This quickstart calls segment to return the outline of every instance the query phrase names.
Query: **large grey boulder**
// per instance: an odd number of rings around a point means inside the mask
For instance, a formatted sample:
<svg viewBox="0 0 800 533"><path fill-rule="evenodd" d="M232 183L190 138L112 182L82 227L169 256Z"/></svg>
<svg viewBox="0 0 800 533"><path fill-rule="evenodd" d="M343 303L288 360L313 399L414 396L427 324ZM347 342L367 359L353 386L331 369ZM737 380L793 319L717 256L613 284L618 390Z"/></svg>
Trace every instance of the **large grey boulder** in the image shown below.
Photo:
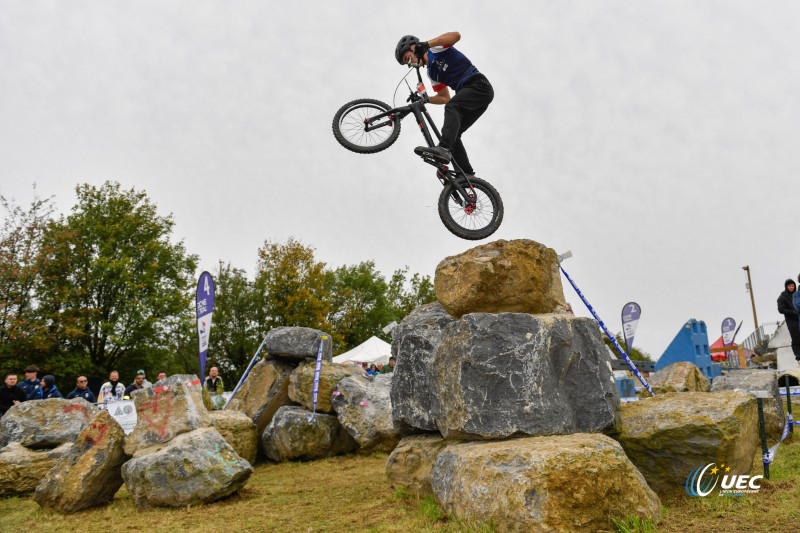
<svg viewBox="0 0 800 533"><path fill-rule="evenodd" d="M124 431L117 421L106 411L101 411L81 433L71 449L47 474L36 489L34 499L43 508L65 514L104 504L112 500L117 491L122 484L121 467L126 458L123 449L125 436Z"/></svg>
<svg viewBox="0 0 800 533"><path fill-rule="evenodd" d="M332 344L330 335L317 329L302 327L295 327L281 326L268 331L265 341L266 351L270 356L292 360L296 362L308 359L316 359L319 347L324 337L323 354L323 360L331 362L332 358Z"/></svg>
<svg viewBox="0 0 800 533"><path fill-rule="evenodd" d="M50 470L58 463L59 459L68 454L74 443L64 443L52 449L29 449L15 441L0 450L0 496L20 495L33 492Z"/></svg>
<svg viewBox="0 0 800 533"><path fill-rule="evenodd" d="M136 426L125 442L125 453L132 456L140 449L165 443L181 434L211 425L211 419L203 402L201 381L195 375L173 375L135 393L133 399L137 414Z"/></svg>
<svg viewBox="0 0 800 533"><path fill-rule="evenodd" d="M340 381L333 396L332 403L340 423L355 440L362 450L391 452L400 440L400 434L392 423L392 406L390 398L390 391L393 373L375 376L351 376Z"/></svg>
<svg viewBox="0 0 800 533"><path fill-rule="evenodd" d="M322 413L318 413L312 417L312 413L300 407L286 406L279 409L262 435L262 446L268 459L278 462L297 460L307 460L348 453L356 450L359 446L341 425L335 416Z"/></svg>
<svg viewBox="0 0 800 533"><path fill-rule="evenodd" d="M713 462L720 466L731 467L731 475L750 474L759 439L756 399L742 391L728 390L712 394L700 392L666 393L642 400L622 405L620 411L620 423L614 436L620 443L628 456L645 477L650 487L657 492L668 492L684 486L689 472L696 468Z"/></svg>
<svg viewBox="0 0 800 533"><path fill-rule="evenodd" d="M494 439L517 435L546 435L603 432L614 428L619 401L607 354L595 322L588 318L575 318L569 315L533 315L517 313L471 313L446 326L429 370L434 376L439 409L435 416L438 429L447 438Z"/></svg>
<svg viewBox="0 0 800 533"><path fill-rule="evenodd" d="M711 387L711 392L716 392L724 390L740 390L754 395L759 392L766 392L770 395L770 400L763 400L763 406L767 433L773 439L780 439L785 425L785 417L782 398L779 389L776 370L748 369L740 370L731 370L725 375L715 378Z"/></svg>
<svg viewBox="0 0 800 533"><path fill-rule="evenodd" d="M341 380L350 376L357 376L364 375L364 371L350 363L342 364L323 361L321 365L316 407L316 411L331 414L335 413L331 401L333 391ZM290 399L309 410L313 410L313 388L316 365L315 361L310 360L301 364L291 373L288 392Z"/></svg>
<svg viewBox="0 0 800 533"><path fill-rule="evenodd" d="M574 434L565 436L534 437L488 442L476 442L448 445L438 455L431 474L434 495L445 511L460 517L492 523L497 531L590 532L613 530L610 517L627 517L632 515L657 522L660 517L660 502L641 474L626 456L619 444L602 434Z"/></svg>
<svg viewBox="0 0 800 533"><path fill-rule="evenodd" d="M235 493L245 485L253 470L249 463L237 455L217 431L210 427L196 430L179 435L164 445L147 448L123 465L122 474L128 492L139 508L156 507L181 507L215 501Z"/></svg>
<svg viewBox="0 0 800 533"><path fill-rule="evenodd" d="M98 411L97 407L80 398L70 400L53 398L49 399L24 402L11 407L0 421L0 449L13 441L32 449L52 448L67 442L72 443L89 423Z"/></svg>
<svg viewBox="0 0 800 533"><path fill-rule="evenodd" d="M438 301L418 307L410 314L393 330L392 354L396 360L391 390L392 415L395 426L404 432L411 432L415 430L430 431L438 431L435 418L439 410L439 402L436 392L435 376L432 371L434 353L441 340L445 327L454 321Z"/></svg>
<svg viewBox="0 0 800 533"><path fill-rule="evenodd" d="M262 433L280 407L291 404L288 392L291 374L295 366L285 361L268 357L255 364L231 403L228 407L245 413L256 424L258 436Z"/></svg>

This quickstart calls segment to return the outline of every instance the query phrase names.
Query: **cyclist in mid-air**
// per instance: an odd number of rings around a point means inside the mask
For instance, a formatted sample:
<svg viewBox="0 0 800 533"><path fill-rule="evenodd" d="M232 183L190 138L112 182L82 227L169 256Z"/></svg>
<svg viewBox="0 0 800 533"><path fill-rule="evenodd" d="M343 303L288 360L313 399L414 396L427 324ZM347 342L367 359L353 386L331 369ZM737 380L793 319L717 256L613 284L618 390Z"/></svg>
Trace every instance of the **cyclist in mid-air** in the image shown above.
<svg viewBox="0 0 800 533"><path fill-rule="evenodd" d="M453 159L468 176L474 176L474 170L470 163L460 136L486 111L494 96L493 88L486 76L479 72L469 59L452 46L460 40L461 36L459 32L449 32L427 41L420 41L416 36L408 35L401 38L396 46L395 57L400 64L418 64L426 66L432 83L432 91L437 93L428 100L434 104L445 104L444 121L440 143L435 147L422 146L415 148L415 153L422 155L429 155L443 164L448 164ZM455 91L455 95L451 97L449 87Z"/></svg>

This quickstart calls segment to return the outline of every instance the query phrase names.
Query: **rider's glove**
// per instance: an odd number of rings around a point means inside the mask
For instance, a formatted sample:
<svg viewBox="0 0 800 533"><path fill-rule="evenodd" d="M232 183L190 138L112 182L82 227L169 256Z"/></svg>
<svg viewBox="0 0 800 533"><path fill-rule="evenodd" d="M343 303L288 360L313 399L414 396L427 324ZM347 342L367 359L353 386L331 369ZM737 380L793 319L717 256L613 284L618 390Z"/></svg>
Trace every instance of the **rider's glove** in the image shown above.
<svg viewBox="0 0 800 533"><path fill-rule="evenodd" d="M421 59L424 55L430 48L430 46L427 41L422 41L416 44L413 52L416 57Z"/></svg>

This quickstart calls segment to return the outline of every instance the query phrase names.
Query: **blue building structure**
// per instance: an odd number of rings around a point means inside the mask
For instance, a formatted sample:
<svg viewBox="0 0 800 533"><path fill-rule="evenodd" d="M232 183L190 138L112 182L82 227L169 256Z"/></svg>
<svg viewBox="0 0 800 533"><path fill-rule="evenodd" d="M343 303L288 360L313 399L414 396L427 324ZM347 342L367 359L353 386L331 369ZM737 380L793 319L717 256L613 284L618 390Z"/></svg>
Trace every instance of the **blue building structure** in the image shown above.
<svg viewBox="0 0 800 533"><path fill-rule="evenodd" d="M677 362L690 362L696 365L709 380L721 375L720 365L712 361L709 346L706 324L702 321L690 319L683 326L670 344L655 364L655 372Z"/></svg>

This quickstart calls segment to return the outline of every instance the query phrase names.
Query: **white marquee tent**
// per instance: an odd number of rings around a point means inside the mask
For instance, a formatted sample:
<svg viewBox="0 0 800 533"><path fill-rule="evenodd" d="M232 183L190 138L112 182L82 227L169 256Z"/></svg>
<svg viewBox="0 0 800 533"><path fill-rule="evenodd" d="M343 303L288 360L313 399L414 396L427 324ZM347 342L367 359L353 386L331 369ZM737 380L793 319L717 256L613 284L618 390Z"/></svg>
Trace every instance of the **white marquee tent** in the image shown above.
<svg viewBox="0 0 800 533"><path fill-rule="evenodd" d="M332 358L335 363L354 362L363 363L363 362L379 364L380 363L387 364L391 355L391 345L375 336L372 337L349 351Z"/></svg>

